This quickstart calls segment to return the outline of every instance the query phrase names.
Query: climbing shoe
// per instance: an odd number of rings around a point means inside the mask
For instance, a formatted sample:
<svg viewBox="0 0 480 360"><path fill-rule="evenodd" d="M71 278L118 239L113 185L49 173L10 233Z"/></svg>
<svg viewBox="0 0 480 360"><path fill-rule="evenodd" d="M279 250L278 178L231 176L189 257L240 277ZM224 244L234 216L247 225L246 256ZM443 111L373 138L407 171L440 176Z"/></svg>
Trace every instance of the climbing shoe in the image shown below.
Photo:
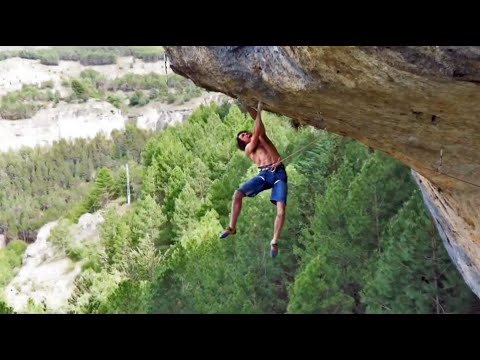
<svg viewBox="0 0 480 360"><path fill-rule="evenodd" d="M233 229L230 227L228 227L220 236L221 239L223 239L230 235L235 235L236 233L236 229L237 228Z"/></svg>
<svg viewBox="0 0 480 360"><path fill-rule="evenodd" d="M278 255L278 244L276 243L271 243L271 257L274 258Z"/></svg>

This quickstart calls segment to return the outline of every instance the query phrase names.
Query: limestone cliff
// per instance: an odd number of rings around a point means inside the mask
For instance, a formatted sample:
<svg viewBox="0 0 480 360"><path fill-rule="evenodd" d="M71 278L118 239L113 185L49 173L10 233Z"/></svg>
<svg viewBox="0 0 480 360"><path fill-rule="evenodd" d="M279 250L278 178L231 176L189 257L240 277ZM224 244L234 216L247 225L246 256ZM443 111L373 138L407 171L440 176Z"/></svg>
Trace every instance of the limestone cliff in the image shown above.
<svg viewBox="0 0 480 360"><path fill-rule="evenodd" d="M166 47L172 70L191 79L198 85L213 91L219 91L253 105L259 100L265 103L266 110L294 118L304 123L355 139L373 148L381 150L411 167L446 247L465 280L475 293L480 296L480 90L480 47L321 47L271 46L259 47L237 46L217 46L213 47Z"/></svg>

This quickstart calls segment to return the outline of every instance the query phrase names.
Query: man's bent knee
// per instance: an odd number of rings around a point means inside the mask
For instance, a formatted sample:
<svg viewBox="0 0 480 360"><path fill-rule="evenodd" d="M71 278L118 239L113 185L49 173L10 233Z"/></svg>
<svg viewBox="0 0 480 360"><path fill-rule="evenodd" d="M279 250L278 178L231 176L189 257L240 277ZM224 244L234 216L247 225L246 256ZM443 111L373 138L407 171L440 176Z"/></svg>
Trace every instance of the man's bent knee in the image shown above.
<svg viewBox="0 0 480 360"><path fill-rule="evenodd" d="M281 216L285 216L285 211L286 207L284 203L277 202L277 215Z"/></svg>
<svg viewBox="0 0 480 360"><path fill-rule="evenodd" d="M237 190L234 195L235 202L236 201L241 201L245 196L246 195L242 193L242 192Z"/></svg>

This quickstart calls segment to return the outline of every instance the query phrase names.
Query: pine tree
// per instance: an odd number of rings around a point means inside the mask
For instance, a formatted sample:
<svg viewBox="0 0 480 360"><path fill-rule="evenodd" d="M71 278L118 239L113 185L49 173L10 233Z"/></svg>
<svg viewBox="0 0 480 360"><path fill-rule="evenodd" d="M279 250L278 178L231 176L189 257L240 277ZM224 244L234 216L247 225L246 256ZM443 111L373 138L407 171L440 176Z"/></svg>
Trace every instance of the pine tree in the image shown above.
<svg viewBox="0 0 480 360"><path fill-rule="evenodd" d="M464 312L473 304L474 297L455 268L442 245L433 225L425 212L420 194L417 189L395 218L389 223L384 242L386 250L380 254L373 274L367 283L363 292L363 301L366 305L368 313L441 313Z"/></svg>
<svg viewBox="0 0 480 360"><path fill-rule="evenodd" d="M337 279L341 275L337 269L329 264L324 256L319 255L312 259L296 277L290 292L290 299L288 307L288 313L350 313L354 305L354 299L342 292Z"/></svg>
<svg viewBox="0 0 480 360"><path fill-rule="evenodd" d="M169 239L166 239L163 235L164 227L167 220L160 207L151 196L146 195L144 199L139 200L135 208L131 213L129 221L129 225L131 232L131 240L133 244L137 244L140 239L148 237L154 241L158 245L166 243Z"/></svg>
<svg viewBox="0 0 480 360"><path fill-rule="evenodd" d="M0 301L0 314L12 314L14 313L13 309L6 305L4 302Z"/></svg>
<svg viewBox="0 0 480 360"><path fill-rule="evenodd" d="M101 168L96 177L94 186L92 190L87 199L85 208L90 212L95 212L103 206L110 200L112 199L115 193L115 185L113 177L110 171L105 168Z"/></svg>
<svg viewBox="0 0 480 360"><path fill-rule="evenodd" d="M414 184L411 178L409 169L393 159L386 156L378 151L365 161L360 171L351 184L348 194L346 214L348 232L353 242L364 245L366 252L381 248L381 239L384 227L397 210L409 197L414 188Z"/></svg>
<svg viewBox="0 0 480 360"><path fill-rule="evenodd" d="M118 216L118 215L114 209L108 211L105 217L105 221L101 229L101 237L104 244L107 258L106 259L109 266L117 266L119 267L124 266L125 256L128 249L132 246L131 237L131 230L124 218Z"/></svg>

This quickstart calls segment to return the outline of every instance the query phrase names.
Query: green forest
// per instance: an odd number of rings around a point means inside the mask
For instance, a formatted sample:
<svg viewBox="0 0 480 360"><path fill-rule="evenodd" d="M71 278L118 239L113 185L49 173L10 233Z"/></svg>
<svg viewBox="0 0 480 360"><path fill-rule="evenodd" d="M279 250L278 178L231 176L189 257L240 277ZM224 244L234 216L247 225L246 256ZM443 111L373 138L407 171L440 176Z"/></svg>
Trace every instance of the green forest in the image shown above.
<svg viewBox="0 0 480 360"><path fill-rule="evenodd" d="M105 76L94 70L88 69L81 72L79 78L63 78L62 86L69 91L69 95L62 97L59 91L54 89L53 81L46 81L39 85L23 85L20 90L10 92L0 97L0 117L4 119L15 120L31 118L41 109L57 106L61 101L68 103L83 103L91 99L109 102L123 113L128 113L129 107L140 107L152 102L168 104L182 104L202 94L201 88L197 87L189 80L176 74L168 75L163 75L152 73L144 75L128 74L113 80L107 80Z"/></svg>
<svg viewBox="0 0 480 360"><path fill-rule="evenodd" d="M0 215L0 227L10 241L6 249L0 250L1 290L18 269L25 246L24 241L31 242L36 230L49 221L63 218L51 235L51 242L63 246L70 260L82 263L82 273L76 280L76 288L68 304L68 313L164 313L187 314L233 313L262 314L320 314L329 313L378 314L479 313L479 300L469 289L448 256L423 204L422 198L408 168L381 152L372 150L350 139L307 127L296 128L288 118L265 113L263 118L268 135L284 158L311 144L286 161L289 184L289 196L285 224L279 242L279 257L270 258L270 246L276 209L269 200L270 190L244 200L236 235L220 240L219 235L228 226L232 198L236 189L259 171L236 146L235 136L239 131L253 129L253 120L235 105L220 105L200 106L184 124L156 133L146 132L130 126L123 132L114 132L111 141L99 136L92 140L61 141L49 148L25 150L0 155ZM69 241L69 228L84 212L104 212L100 242L75 249ZM126 205L124 165L130 165L132 204ZM0 302L0 313L13 311ZM36 312L49 312L39 307Z"/></svg>
<svg viewBox="0 0 480 360"><path fill-rule="evenodd" d="M162 46L57 46L50 49L34 50L7 51L0 53L0 61L13 57L17 57L34 60L40 60L41 64L52 66L58 65L60 60L67 61L77 61L84 65L106 65L116 63L118 56L132 56L147 62L154 62L164 60L164 50Z"/></svg>

